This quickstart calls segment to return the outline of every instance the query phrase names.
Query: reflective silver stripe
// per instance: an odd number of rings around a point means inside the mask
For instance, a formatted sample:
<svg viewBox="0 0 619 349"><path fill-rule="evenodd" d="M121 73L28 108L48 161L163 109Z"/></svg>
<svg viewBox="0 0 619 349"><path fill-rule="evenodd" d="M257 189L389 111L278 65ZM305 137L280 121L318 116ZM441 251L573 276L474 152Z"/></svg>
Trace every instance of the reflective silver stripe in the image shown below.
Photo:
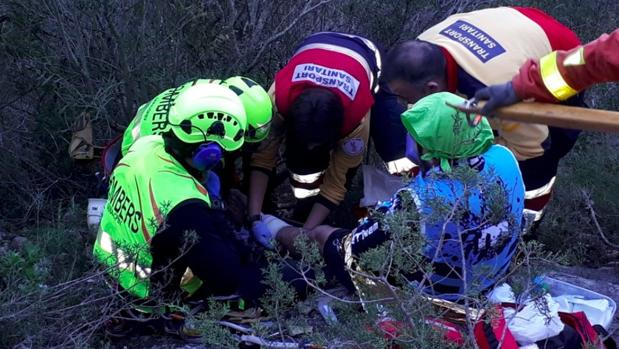
<svg viewBox="0 0 619 349"><path fill-rule="evenodd" d="M296 198L301 199L302 199L317 195L319 194L320 190L319 188L315 189L309 189L299 188L293 187L293 193Z"/></svg>
<svg viewBox="0 0 619 349"><path fill-rule="evenodd" d="M137 276L143 279L148 279L150 275L151 271L151 269L149 268L143 268L139 265L134 263Z"/></svg>
<svg viewBox="0 0 619 349"><path fill-rule="evenodd" d="M412 169L418 166L406 157L402 157L404 158L397 159L386 163L387 169L390 174L396 174L410 171Z"/></svg>
<svg viewBox="0 0 619 349"><path fill-rule="evenodd" d="M127 271L135 272L135 264L133 263L129 263L126 255L122 249L116 248L115 250L115 254L117 258L117 262L119 270L129 270Z"/></svg>
<svg viewBox="0 0 619 349"><path fill-rule="evenodd" d="M294 55L296 55L307 50L312 49L322 49L335 52L341 53L351 57L355 59L358 63L362 65L365 70L367 74L368 79L370 82L370 86L374 86L374 78L372 72L368 63L363 57L356 52L350 49L340 46L330 44L318 43L314 43L303 46L296 51Z"/></svg>
<svg viewBox="0 0 619 349"><path fill-rule="evenodd" d="M131 130L131 134L133 138L134 141L138 139L140 135L140 131L141 121L138 121L134 128Z"/></svg>
<svg viewBox="0 0 619 349"><path fill-rule="evenodd" d="M115 255L117 259L117 265L120 271L124 270L129 271L135 274L142 279L149 279L151 272L151 268L145 267L144 268L135 262L129 262L127 255L123 250L118 247L114 248L113 243L109 234L105 232L102 232L100 240L100 246L104 251Z"/></svg>
<svg viewBox="0 0 619 349"><path fill-rule="evenodd" d="M192 271L188 266L182 276L180 284L183 285L184 285L190 282L194 277L194 275Z"/></svg>
<svg viewBox="0 0 619 349"><path fill-rule="evenodd" d="M112 242L111 237L108 232L102 231L99 240L99 245L103 251L104 251L111 254L113 253L113 246Z"/></svg>
<svg viewBox="0 0 619 349"><path fill-rule="evenodd" d="M381 75L382 67L382 61L381 57L380 52L373 42L365 38L357 36L346 34L342 34L354 38L358 38L362 40L369 49L373 51L375 58L377 68L376 77L376 81L371 84L373 87L373 93L377 93L379 88L378 83Z"/></svg>
<svg viewBox="0 0 619 349"><path fill-rule="evenodd" d="M527 200L537 198L551 193L556 179L555 175L548 183L541 187L540 188L528 191L525 191L525 200Z"/></svg>
<svg viewBox="0 0 619 349"><path fill-rule="evenodd" d="M527 223L537 222L537 221L541 220L542 216L543 216L544 210L537 211L529 209L524 209L523 212L525 219ZM529 224L525 224L526 227Z"/></svg>
<svg viewBox="0 0 619 349"><path fill-rule="evenodd" d="M290 172L291 176L293 180L299 183L310 184L315 182L319 180L321 176L326 172L324 171L320 171L322 172L311 173L313 174L301 175Z"/></svg>

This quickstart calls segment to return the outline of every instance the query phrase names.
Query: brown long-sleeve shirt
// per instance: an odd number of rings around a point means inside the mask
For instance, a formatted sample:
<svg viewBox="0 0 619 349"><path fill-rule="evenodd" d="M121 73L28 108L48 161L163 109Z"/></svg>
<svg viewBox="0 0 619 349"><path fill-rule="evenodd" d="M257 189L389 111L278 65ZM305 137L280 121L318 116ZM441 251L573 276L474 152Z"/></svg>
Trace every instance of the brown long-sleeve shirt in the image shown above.
<svg viewBox="0 0 619 349"><path fill-rule="evenodd" d="M369 111L359 125L350 133L338 141L336 148L332 151L329 165L324 174L324 178L320 188L320 195L335 205L339 204L344 198L346 191L346 178L348 171L360 165L366 150L369 136L370 120ZM277 163L279 147L285 139L285 119L275 110L275 115L272 122L271 130L268 137L261 144L257 152L253 154L251 161L251 166L271 171ZM269 93L273 101L275 93L275 83L269 88ZM360 149L351 149L352 145L363 147Z"/></svg>

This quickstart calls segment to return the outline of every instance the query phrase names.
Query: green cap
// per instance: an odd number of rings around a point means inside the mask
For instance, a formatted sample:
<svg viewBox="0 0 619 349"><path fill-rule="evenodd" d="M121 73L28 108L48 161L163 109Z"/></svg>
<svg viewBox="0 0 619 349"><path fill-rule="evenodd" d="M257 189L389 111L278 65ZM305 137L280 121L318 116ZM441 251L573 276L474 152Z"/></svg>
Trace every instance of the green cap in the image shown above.
<svg viewBox="0 0 619 349"><path fill-rule="evenodd" d="M247 122L245 111L241 101L238 96L227 87L215 84L195 84L181 92L170 109L169 120L174 134L183 142L192 144L210 141L217 142L225 151L232 151L238 149L243 145Z"/></svg>
<svg viewBox="0 0 619 349"><path fill-rule="evenodd" d="M252 143L261 141L268 135L270 128L270 124L272 117L272 102L267 92L256 82L248 78L239 76L235 76L222 81L223 85L227 86L238 95L242 102L247 116L248 128L245 137L245 141Z"/></svg>
<svg viewBox="0 0 619 349"><path fill-rule="evenodd" d="M472 157L482 154L493 144L494 138L493 132L486 118L484 118L474 127L468 125L466 114L458 111L446 104L448 102L452 104L462 104L466 100L450 92L441 92L424 97L416 103L408 110L401 115L402 122L407 130L419 145L423 148L424 152L421 158L427 161L434 159L439 160L441 169L445 172L450 172L451 168L448 160Z"/></svg>

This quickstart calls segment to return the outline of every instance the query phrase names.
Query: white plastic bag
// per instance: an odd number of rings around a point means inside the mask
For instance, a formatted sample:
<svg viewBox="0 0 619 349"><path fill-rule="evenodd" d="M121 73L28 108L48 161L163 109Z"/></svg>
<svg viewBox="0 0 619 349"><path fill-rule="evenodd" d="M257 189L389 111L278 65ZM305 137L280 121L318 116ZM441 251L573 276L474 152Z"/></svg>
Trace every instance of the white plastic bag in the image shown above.
<svg viewBox="0 0 619 349"><path fill-rule="evenodd" d="M529 344L531 345L521 346L520 345L519 349L539 349L539 346L536 344Z"/></svg>
<svg viewBox="0 0 619 349"><path fill-rule="evenodd" d="M609 311L610 307L608 300L604 299L584 299L584 297L576 295L564 295L555 297L555 300L560 306L559 310L565 312L574 312L583 311L591 324L598 324L603 325L612 321L612 313Z"/></svg>
<svg viewBox="0 0 619 349"><path fill-rule="evenodd" d="M559 305L548 293L542 297L534 301L530 301L519 311L508 308L504 309L504 315L510 331L518 343L522 346L533 344L538 341L558 335L564 329L564 325L558 315Z"/></svg>
<svg viewBox="0 0 619 349"><path fill-rule="evenodd" d="M515 303L515 296L513 291L510 285L506 283L504 283L495 287L488 295L488 300L494 304L505 303Z"/></svg>

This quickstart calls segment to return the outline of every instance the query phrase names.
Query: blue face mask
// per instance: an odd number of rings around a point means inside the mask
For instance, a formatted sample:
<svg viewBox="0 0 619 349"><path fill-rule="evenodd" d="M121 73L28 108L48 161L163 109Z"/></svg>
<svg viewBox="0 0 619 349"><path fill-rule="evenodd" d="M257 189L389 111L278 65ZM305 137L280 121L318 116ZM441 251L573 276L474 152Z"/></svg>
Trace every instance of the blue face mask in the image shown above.
<svg viewBox="0 0 619 349"><path fill-rule="evenodd" d="M410 160L416 164L421 166L422 162L422 161L420 157L418 145L417 144L410 134L407 134L406 139L406 145L405 156Z"/></svg>
<svg viewBox="0 0 619 349"><path fill-rule="evenodd" d="M190 123L184 127L188 126L199 131L203 135L205 143L202 144L192 152L192 167L201 172L209 171L215 167L223 158L223 150L220 145L214 142L208 142L206 134L199 128ZM171 126L182 127L183 123L177 125L169 123Z"/></svg>
<svg viewBox="0 0 619 349"><path fill-rule="evenodd" d="M223 156L223 149L216 143L212 142L210 143L202 144L193 152L192 159L192 163L193 167L202 172L210 170L214 168L221 160Z"/></svg>

